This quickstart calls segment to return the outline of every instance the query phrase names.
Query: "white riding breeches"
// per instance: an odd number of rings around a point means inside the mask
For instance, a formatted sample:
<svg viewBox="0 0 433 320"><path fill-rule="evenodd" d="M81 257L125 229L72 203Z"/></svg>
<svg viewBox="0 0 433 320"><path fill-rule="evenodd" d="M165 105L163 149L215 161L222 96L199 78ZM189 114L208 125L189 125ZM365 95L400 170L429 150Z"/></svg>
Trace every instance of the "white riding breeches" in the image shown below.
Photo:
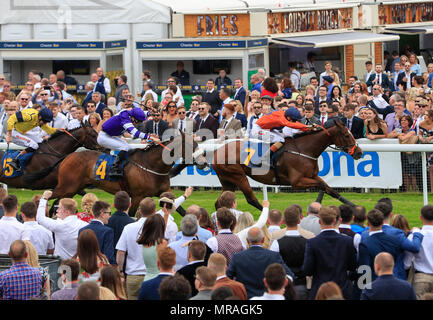
<svg viewBox="0 0 433 320"><path fill-rule="evenodd" d="M24 147L30 147L36 150L37 149L39 148L39 142L40 144L43 140L40 133L40 129L41 128L37 127L33 129L26 132L25 134L21 133L14 129L12 131L12 142L17 145Z"/></svg>
<svg viewBox="0 0 433 320"><path fill-rule="evenodd" d="M300 130L296 129L293 129L288 127L284 127L281 131L279 130L274 130L262 129L259 125L255 124L253 124L253 126L251 130L251 137L253 138L260 139L266 142L268 142L272 144L278 142L284 142L286 137L292 136Z"/></svg>
<svg viewBox="0 0 433 320"><path fill-rule="evenodd" d="M105 131L101 131L98 135L97 142L100 146L113 150L122 151L129 151L131 148L129 144L119 136L111 136L104 132Z"/></svg>

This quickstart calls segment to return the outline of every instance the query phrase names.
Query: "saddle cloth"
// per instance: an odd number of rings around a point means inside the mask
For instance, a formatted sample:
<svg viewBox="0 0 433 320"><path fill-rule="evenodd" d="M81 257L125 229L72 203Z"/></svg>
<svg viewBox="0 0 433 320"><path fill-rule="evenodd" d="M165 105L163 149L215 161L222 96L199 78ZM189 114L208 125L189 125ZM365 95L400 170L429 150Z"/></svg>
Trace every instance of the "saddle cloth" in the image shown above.
<svg viewBox="0 0 433 320"><path fill-rule="evenodd" d="M109 173L112 166L116 158L117 157L109 154L101 154L98 158L96 163L94 167L94 179L100 181L100 180L113 181L118 181L119 178L117 177L114 178L109 176ZM121 165L122 171L127 161L127 160L123 160Z"/></svg>
<svg viewBox="0 0 433 320"><path fill-rule="evenodd" d="M18 157L19 162L22 169L22 170L18 172L9 164L12 160L16 158L20 152L21 151L9 150L4 153L2 157L1 162L2 174L7 178L13 178L21 176L24 172L27 165L30 161L34 153L27 153L23 155Z"/></svg>

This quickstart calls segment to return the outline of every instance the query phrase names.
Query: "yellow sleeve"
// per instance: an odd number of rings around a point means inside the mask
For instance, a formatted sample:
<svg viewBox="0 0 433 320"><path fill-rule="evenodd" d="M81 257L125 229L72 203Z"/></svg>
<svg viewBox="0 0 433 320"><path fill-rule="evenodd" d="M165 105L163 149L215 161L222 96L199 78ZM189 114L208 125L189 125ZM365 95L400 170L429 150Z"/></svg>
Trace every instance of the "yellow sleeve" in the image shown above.
<svg viewBox="0 0 433 320"><path fill-rule="evenodd" d="M17 114L12 114L14 115L10 116L7 122L7 129L8 131L12 131L14 129L15 125L18 121L16 115Z"/></svg>
<svg viewBox="0 0 433 320"><path fill-rule="evenodd" d="M56 128L52 128L52 127L46 124L45 124L42 126L41 127L46 133L50 134L50 135L55 133L57 130Z"/></svg>

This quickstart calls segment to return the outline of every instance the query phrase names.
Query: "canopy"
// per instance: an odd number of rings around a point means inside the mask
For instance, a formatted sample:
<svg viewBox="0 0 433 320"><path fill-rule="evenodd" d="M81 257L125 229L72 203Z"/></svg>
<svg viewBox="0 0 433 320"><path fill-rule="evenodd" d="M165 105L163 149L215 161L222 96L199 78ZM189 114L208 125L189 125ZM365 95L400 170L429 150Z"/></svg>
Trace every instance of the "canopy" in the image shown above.
<svg viewBox="0 0 433 320"><path fill-rule="evenodd" d="M409 35L414 34L428 34L433 33L433 25L419 25L419 26L399 27L386 27L385 30L386 33L409 34Z"/></svg>

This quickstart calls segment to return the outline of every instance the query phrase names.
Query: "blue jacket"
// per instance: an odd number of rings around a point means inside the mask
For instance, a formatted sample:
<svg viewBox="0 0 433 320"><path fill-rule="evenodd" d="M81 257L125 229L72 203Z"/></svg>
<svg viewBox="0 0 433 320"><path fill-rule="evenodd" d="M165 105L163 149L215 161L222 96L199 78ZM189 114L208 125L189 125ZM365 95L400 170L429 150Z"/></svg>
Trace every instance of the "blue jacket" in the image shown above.
<svg viewBox="0 0 433 320"><path fill-rule="evenodd" d="M115 255L114 246L114 232L112 228L106 226L100 222L93 220L86 226L79 230L79 234L84 230L88 229L93 230L97 237L100 251L109 259L110 264L117 264Z"/></svg>
<svg viewBox="0 0 433 320"><path fill-rule="evenodd" d="M397 237L399 244L403 250L408 251L415 253L419 252L423 235L418 232L413 233L413 240L411 241L407 239L403 231L389 225L383 225L382 229L384 233ZM394 274L400 279L406 280L406 275L404 267L404 252L402 252L396 257L394 269ZM361 242L363 242L365 238L369 237L369 228L366 228L361 235Z"/></svg>
<svg viewBox="0 0 433 320"><path fill-rule="evenodd" d="M245 115L237 112L235 118L241 121L242 127L246 128L247 127L247 123L248 123L247 119Z"/></svg>
<svg viewBox="0 0 433 320"><path fill-rule="evenodd" d="M272 263L280 263L285 269L287 274L294 279L294 274L284 262L280 254L266 249L260 246L253 246L248 249L234 254L232 257L230 264L225 274L230 278L242 283L245 287L249 299L255 296L262 296L266 290L263 281L265 269Z"/></svg>
<svg viewBox="0 0 433 320"><path fill-rule="evenodd" d="M146 280L142 282L139 292L138 300L160 300L159 292L158 290L161 283L164 279L165 278L169 276L168 274L161 274L156 277L147 281Z"/></svg>
<svg viewBox="0 0 433 320"><path fill-rule="evenodd" d="M372 282L371 289L363 289L361 296L361 300L415 300L417 299L414 291L411 285L406 281L401 280L396 278L392 275L382 275Z"/></svg>
<svg viewBox="0 0 433 320"><path fill-rule="evenodd" d="M259 91L261 93L262 84L260 83L255 84L252 88L251 91L252 92L255 90Z"/></svg>
<svg viewBox="0 0 433 320"><path fill-rule="evenodd" d="M101 116L101 120L103 116L103 111L106 107L107 109L107 105L101 102L100 102L96 110L96 112Z"/></svg>
<svg viewBox="0 0 433 320"><path fill-rule="evenodd" d="M107 226L113 229L114 231L114 247L116 247L118 241L122 233L124 228L127 224L135 222L136 221L127 214L127 213L119 211L116 211L110 218L108 222Z"/></svg>
<svg viewBox="0 0 433 320"><path fill-rule="evenodd" d="M239 100L242 104L242 106L244 106L246 95L246 91L242 86L237 93L236 95L235 93L234 100Z"/></svg>

